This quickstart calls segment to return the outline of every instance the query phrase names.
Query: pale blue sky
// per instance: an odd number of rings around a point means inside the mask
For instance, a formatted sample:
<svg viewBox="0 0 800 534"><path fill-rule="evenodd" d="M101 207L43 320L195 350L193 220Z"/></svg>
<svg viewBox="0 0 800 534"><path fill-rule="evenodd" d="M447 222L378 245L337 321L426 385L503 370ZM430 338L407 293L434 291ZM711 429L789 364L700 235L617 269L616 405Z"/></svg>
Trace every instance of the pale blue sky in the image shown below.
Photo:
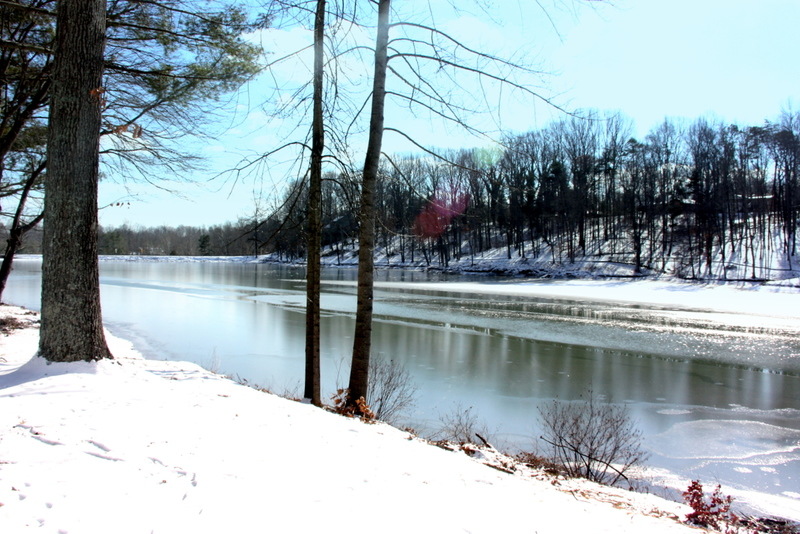
<svg viewBox="0 0 800 534"><path fill-rule="evenodd" d="M458 16L434 14L438 24L469 42L531 61L551 74L535 81L541 92L568 109L590 108L602 111L619 111L633 119L639 137L667 117L693 120L705 115L740 124L758 124L775 119L783 108L800 98L800 70L796 56L800 51L800 0L616 0L612 3L562 0L554 3L541 0L541 6L530 0L483 1L494 22L478 9ZM238 115L228 122L235 126L216 141L198 147L208 158L206 175L194 176L195 184L169 185L183 196L171 195L147 185L129 184L127 189L109 179L100 184L100 206L125 198L130 205L100 209L101 225L214 225L252 214L255 206L254 196L268 197L284 185L286 173L278 160L264 168L264 175L252 175L236 184L206 181L209 175L227 168L245 154L253 154L273 149L293 131L285 120L268 122L260 111L246 112L263 100L264 85L254 84L239 97ZM519 102L505 92L489 105L499 108L499 115L475 119L483 129L523 130L540 128L559 116L546 105ZM421 141L438 146L473 146L484 143L422 117L412 121L406 110L394 109L387 114L387 124L395 124L414 132ZM310 38L304 31L288 31L263 37L268 46L289 48ZM385 147L388 152L410 150L397 136L386 136ZM306 71L298 65L286 66L283 77L302 79ZM401 9L415 9L419 1L397 1ZM361 157L354 149L354 160Z"/></svg>

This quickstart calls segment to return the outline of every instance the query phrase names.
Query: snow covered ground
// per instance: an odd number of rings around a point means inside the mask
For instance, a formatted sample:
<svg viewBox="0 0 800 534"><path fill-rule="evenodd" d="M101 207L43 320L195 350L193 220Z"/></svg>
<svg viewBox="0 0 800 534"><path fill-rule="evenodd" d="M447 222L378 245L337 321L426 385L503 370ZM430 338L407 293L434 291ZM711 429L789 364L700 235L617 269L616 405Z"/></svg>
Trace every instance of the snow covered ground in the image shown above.
<svg viewBox="0 0 800 534"><path fill-rule="evenodd" d="M697 532L679 521L689 508L656 497L597 486L585 481L565 480L529 472L505 473L482 464L490 453L472 456L431 446L397 429L380 424L370 425L244 387L189 363L143 360L126 341L110 338L115 361L47 365L35 355L38 330L32 325L0 336L0 532L104 533L335 532L422 532L551 533L578 532L640 533ZM36 319L18 308L3 306L0 314L28 322Z"/></svg>

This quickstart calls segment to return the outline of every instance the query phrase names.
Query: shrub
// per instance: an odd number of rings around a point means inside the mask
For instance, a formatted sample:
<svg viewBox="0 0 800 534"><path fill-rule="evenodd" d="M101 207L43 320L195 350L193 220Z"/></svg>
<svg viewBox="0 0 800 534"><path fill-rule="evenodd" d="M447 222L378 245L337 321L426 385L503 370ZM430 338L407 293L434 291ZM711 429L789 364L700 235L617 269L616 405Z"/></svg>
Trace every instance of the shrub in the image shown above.
<svg viewBox="0 0 800 534"><path fill-rule="evenodd" d="M358 417L367 422L375 422L376 416L367 403L363 396L355 400L355 406L348 405L348 400L349 390L340 388L331 398L333 402L333 412L349 417Z"/></svg>
<svg viewBox="0 0 800 534"><path fill-rule="evenodd" d="M414 405L417 388L413 381L409 372L394 360L386 360L375 358L370 360L370 367L369 371L370 381L368 388L367 400L377 419L390 424L396 424L400 416Z"/></svg>
<svg viewBox="0 0 800 534"><path fill-rule="evenodd" d="M725 532L735 532L739 521L737 516L730 510L733 499L729 496L723 496L719 484L707 500L702 485L699 480L693 480L683 496L688 505L692 508L692 512L687 515L686 520L692 524Z"/></svg>
<svg viewBox="0 0 800 534"><path fill-rule="evenodd" d="M7 335L11 333L12 331L24 328L29 325L24 322L13 316L8 315L10 316L0 317L0 332Z"/></svg>
<svg viewBox="0 0 800 534"><path fill-rule="evenodd" d="M462 445L470 443L474 444L478 444L478 440L488 446L488 441L489 433L485 423L481 422L471 406L466 408L460 404L456 404L452 410L439 416L439 425L430 438L435 441L446 441Z"/></svg>
<svg viewBox="0 0 800 534"><path fill-rule="evenodd" d="M551 446L553 461L560 465L568 476L582 477L598 482L613 485L623 479L627 481L626 472L645 461L647 456L642 447L642 435L632 422L627 406L602 403L589 391L588 400L579 402L565 402L555 400L547 406L539 409L540 420L543 428L541 439Z"/></svg>
<svg viewBox="0 0 800 534"><path fill-rule="evenodd" d="M534 452L527 452L523 451L516 454L515 459L519 462L533 469L537 469L551 475L557 475L561 474L561 466L555 463L549 458L540 455Z"/></svg>
<svg viewBox="0 0 800 534"><path fill-rule="evenodd" d="M378 420L396 426L401 415L414 405L417 389L409 372L394 360L388 360L372 357L369 364L369 381L366 399L358 399L356 403L362 403L364 407L371 415L368 419ZM337 391L331 398L333 403L332 410L343 415L366 417L365 413L346 413L346 403L349 390L342 385L343 370L346 371L346 360L340 360L337 369L337 375L336 379Z"/></svg>

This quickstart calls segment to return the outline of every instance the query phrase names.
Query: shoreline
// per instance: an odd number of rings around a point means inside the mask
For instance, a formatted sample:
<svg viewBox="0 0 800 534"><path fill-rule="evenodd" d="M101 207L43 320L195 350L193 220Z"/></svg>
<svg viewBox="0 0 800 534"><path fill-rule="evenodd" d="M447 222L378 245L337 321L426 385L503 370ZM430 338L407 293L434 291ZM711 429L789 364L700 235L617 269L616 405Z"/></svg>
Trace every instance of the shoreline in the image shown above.
<svg viewBox="0 0 800 534"><path fill-rule="evenodd" d="M466 264L469 260L451 260L451 265L445 266L417 261L412 262L388 261L385 256L377 255L373 266L380 270L405 270L423 272L434 272L451 275L483 276L514 280L522 279L543 280L632 280L664 281L679 284L717 285L744 284L755 287L763 286L792 288L800 290L800 268L788 269L775 267L771 270L787 276L770 278L731 278L715 276L701 277L681 277L645 268L643 273L635 273L633 264L621 262L581 259L571 263L555 263L548 260L530 260L526 258L500 259L493 257L480 258L475 261L479 264ZM184 256L131 254L127 255L99 255L100 261L183 262L210 262L266 264L294 267L305 267L306 263L303 258L287 260L276 258L272 254L253 256ZM357 258L351 251L344 261L339 261L329 252L322 255L322 268L358 269ZM41 254L17 254L16 259L41 259Z"/></svg>
<svg viewBox="0 0 800 534"><path fill-rule="evenodd" d="M494 292L499 288L509 291L518 291L522 288L530 291L532 285L538 292L543 288L569 288L583 295L583 289L590 286L595 289L606 285L618 298L619 287L625 286L635 289L637 298L641 298L643 294L641 290L649 286L657 285L661 287L664 295L680 295L680 300L684 300L684 294L693 295L701 300L708 301L708 290L725 290L734 293L738 301L744 292L730 285L726 286L685 284L677 284L673 282L660 281L616 282L592 280L577 280L559 281L555 283L519 280L500 280L493 278L486 283L482 280L474 283L484 287L487 293ZM764 292L773 299L776 291L782 293L788 291L784 288L778 289L762 289L750 291L755 294ZM410 283L436 291L446 283ZM203 261L203 258L187 258L191 261ZM162 257L155 260L160 261L166 259ZM574 296L561 296L565 298L573 298ZM392 283L379 282L379 285ZM788 290L789 295L796 292ZM686 290L680 292L676 288ZM454 284L448 281L447 285ZM407 287L404 282L403 287Z"/></svg>
<svg viewBox="0 0 800 534"><path fill-rule="evenodd" d="M576 479L554 478L535 472L509 474L486 466L489 450L470 457L462 452L443 451L385 424L369 425L248 388L186 362L143 360L126 341L110 337L116 356L114 360L46 365L35 357L36 328L27 327L0 338L3 361L0 367L0 397L5 398L0 445L0 519L13 528L45 527L45 531L108 532L173 532L214 532L221 528L252 532L255 525L282 527L296 532L377 530L401 533L421 522L443 533L467 529L476 532L563 532L565 526L576 532L691 532L696 530L676 520L687 513L688 507L647 494L637 494ZM398 522L378 504L389 502L403 510L403 521ZM358 500L360 512L354 516L349 503ZM465 509L464 502L482 503ZM14 307L0 309L6 316ZM96 498L85 499L86 490Z"/></svg>

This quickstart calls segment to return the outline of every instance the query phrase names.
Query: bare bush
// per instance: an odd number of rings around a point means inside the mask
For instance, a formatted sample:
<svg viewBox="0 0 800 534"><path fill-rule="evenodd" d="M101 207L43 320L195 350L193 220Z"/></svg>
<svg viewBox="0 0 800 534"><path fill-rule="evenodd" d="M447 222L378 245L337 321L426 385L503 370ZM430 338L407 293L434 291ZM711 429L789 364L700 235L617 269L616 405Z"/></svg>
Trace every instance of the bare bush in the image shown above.
<svg viewBox="0 0 800 534"><path fill-rule="evenodd" d="M400 416L414 405L417 389L409 372L401 365L393 360L373 358L370 362L370 380L368 391L367 402L377 419L390 424L396 424Z"/></svg>
<svg viewBox="0 0 800 534"><path fill-rule="evenodd" d="M472 406L465 407L459 403L455 405L452 410L439 416L439 428L431 435L431 439L435 441L446 441L463 445L468 443L479 444L479 440L483 445L488 445L489 432L485 423L480 421Z"/></svg>
<svg viewBox="0 0 800 534"><path fill-rule="evenodd" d="M9 335L12 331L24 328L29 325L13 316L9 315L4 317L0 318L0 332L4 334Z"/></svg>
<svg viewBox="0 0 800 534"><path fill-rule="evenodd" d="M551 458L543 456L535 452L523 451L517 453L514 457L518 462L525 465L530 468L540 470L551 475L558 475L562 473L562 467L559 465L553 462Z"/></svg>
<svg viewBox="0 0 800 534"><path fill-rule="evenodd" d="M627 481L626 472L645 461L648 456L642 448L642 435L632 421L627 406L602 403L590 392L586 401L574 402L554 401L547 406L539 409L543 432L541 439L551 446L554 461L562 466L568 476L583 477L597 482L614 485L622 479Z"/></svg>

